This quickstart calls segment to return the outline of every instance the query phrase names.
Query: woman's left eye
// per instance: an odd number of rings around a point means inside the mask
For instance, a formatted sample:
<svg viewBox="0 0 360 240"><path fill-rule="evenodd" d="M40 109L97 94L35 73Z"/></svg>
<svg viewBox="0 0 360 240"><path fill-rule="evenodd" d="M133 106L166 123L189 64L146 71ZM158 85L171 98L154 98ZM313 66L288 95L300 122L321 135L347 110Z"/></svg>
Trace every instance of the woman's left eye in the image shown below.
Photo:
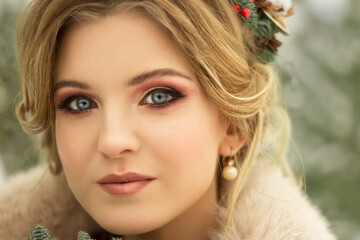
<svg viewBox="0 0 360 240"><path fill-rule="evenodd" d="M153 90L146 94L142 101L141 101L140 105L149 105L149 107L164 107L169 104L174 102L179 99L186 96L183 95L183 94L176 90L172 90L168 89L159 88Z"/></svg>

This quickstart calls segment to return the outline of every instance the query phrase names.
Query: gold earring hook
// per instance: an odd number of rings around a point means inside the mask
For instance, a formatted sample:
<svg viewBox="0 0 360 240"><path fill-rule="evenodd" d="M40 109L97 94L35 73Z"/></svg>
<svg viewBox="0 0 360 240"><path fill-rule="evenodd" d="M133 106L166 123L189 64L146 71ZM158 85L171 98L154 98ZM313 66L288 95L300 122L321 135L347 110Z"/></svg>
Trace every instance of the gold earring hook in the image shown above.
<svg viewBox="0 0 360 240"><path fill-rule="evenodd" d="M231 153L230 157L228 158L227 158L224 156L222 156L222 163L223 167L225 167L229 165L229 163L232 159L233 155L233 151L232 147L230 147Z"/></svg>

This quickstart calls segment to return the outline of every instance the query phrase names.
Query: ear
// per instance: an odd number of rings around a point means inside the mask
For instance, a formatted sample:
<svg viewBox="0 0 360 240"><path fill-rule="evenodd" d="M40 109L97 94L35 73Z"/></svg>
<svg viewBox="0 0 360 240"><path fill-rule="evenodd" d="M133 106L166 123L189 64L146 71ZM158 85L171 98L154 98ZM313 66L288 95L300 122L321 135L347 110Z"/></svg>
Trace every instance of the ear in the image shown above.
<svg viewBox="0 0 360 240"><path fill-rule="evenodd" d="M241 149L241 147L245 144L246 140L246 138L240 134L236 132L233 126L233 124L229 123L228 123L226 128L224 129L226 130L223 138L219 146L219 154L223 156L230 156L232 152L232 154L234 154Z"/></svg>

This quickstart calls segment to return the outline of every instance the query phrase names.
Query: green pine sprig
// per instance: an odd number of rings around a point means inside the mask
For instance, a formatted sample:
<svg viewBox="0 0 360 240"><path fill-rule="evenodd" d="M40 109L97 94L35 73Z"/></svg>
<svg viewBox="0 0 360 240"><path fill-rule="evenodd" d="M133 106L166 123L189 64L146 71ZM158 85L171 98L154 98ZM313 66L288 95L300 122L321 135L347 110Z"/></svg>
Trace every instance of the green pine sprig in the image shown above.
<svg viewBox="0 0 360 240"><path fill-rule="evenodd" d="M78 240L96 240L92 238L91 237L88 233L83 231L79 231L78 234Z"/></svg>
<svg viewBox="0 0 360 240"><path fill-rule="evenodd" d="M239 13L239 18L247 24L251 30L253 30L257 29L258 25L258 20L257 9L255 3L249 0L231 0L230 2L233 4L237 4L242 8L247 8L251 11L251 15L247 18L242 17Z"/></svg>
<svg viewBox="0 0 360 240"><path fill-rule="evenodd" d="M28 240L55 240L57 239L51 238L49 231L47 229L40 225L34 225L30 227L31 234L28 234Z"/></svg>
<svg viewBox="0 0 360 240"><path fill-rule="evenodd" d="M278 30L275 24L260 10L258 10L254 2L249 0L228 0L232 4L237 4L243 8L247 8L251 11L251 15L247 18L243 18L239 13L237 17L247 25L254 36L256 44L260 39L266 38L271 39L278 31ZM266 63L272 62L277 54L277 52L271 51L265 46L257 44L257 50L258 58L261 62Z"/></svg>
<svg viewBox="0 0 360 240"><path fill-rule="evenodd" d="M30 232L27 239L30 240L58 240L55 238L51 238L49 231L44 227L40 225L36 224L38 225L32 225L30 228ZM97 240L92 238L91 237L89 233L83 231L79 231L78 236L78 240ZM123 240L123 238L121 237L114 237L110 240Z"/></svg>

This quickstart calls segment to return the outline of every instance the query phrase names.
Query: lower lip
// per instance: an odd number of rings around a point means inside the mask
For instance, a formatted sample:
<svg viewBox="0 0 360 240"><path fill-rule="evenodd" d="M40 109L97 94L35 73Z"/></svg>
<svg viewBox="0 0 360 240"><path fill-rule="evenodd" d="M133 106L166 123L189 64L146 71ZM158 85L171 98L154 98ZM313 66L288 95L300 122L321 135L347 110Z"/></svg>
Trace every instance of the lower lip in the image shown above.
<svg viewBox="0 0 360 240"><path fill-rule="evenodd" d="M99 184L102 189L103 190L108 193L112 195L129 195L134 194L138 192L144 188L155 179L151 179L153 180L135 181L136 182L121 183L115 183L103 184Z"/></svg>

